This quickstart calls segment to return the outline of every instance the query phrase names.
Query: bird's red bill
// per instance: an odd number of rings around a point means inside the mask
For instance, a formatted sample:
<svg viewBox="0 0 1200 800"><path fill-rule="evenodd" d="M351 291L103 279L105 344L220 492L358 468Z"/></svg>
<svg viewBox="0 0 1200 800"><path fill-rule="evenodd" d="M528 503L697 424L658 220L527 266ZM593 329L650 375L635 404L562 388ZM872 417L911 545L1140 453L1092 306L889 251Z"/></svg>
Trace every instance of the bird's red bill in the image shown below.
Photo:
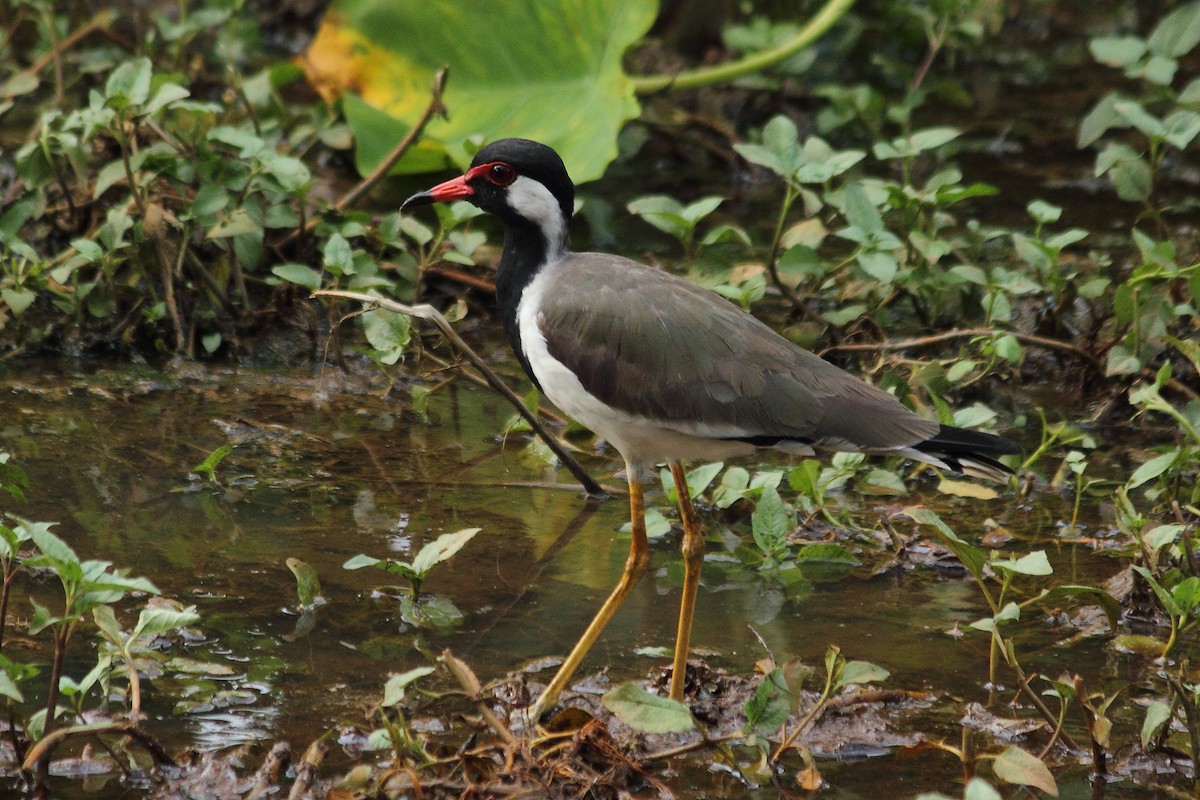
<svg viewBox="0 0 1200 800"><path fill-rule="evenodd" d="M474 190L467 182L470 177L469 173L446 181L431 188L426 192L435 202L445 202L467 198L475 194Z"/></svg>

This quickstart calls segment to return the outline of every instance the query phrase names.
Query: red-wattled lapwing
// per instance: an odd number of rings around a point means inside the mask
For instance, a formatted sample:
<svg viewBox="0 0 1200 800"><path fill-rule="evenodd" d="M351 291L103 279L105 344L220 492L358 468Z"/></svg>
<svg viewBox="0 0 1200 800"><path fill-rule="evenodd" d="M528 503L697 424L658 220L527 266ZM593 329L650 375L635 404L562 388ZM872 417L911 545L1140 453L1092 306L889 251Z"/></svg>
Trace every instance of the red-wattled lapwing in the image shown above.
<svg viewBox="0 0 1200 800"><path fill-rule="evenodd" d="M507 337L526 372L551 402L615 447L626 460L633 539L622 577L534 707L534 719L554 704L598 635L649 566L640 477L657 463L668 463L677 491L683 531L682 546L685 570L670 692L672 699L682 699L691 624L703 553L703 542L681 466L682 460L721 460L771 446L805 456L821 450L900 455L957 472L1002 479L1012 472L995 458L1020 451L1012 441L993 435L946 426L913 413L893 397L788 341L735 305L687 280L616 255L570 252L568 233L575 188L559 155L550 146L510 137L481 148L467 173L409 198L401 208L463 199L500 218L506 232L496 280L496 294Z"/></svg>

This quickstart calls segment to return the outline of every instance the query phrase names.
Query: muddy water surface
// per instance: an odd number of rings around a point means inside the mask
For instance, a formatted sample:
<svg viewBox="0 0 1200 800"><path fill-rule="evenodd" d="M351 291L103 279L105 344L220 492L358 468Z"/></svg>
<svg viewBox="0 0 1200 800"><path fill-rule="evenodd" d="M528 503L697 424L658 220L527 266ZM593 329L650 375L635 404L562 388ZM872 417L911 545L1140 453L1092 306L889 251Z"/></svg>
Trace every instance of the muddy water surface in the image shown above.
<svg viewBox="0 0 1200 800"><path fill-rule="evenodd" d="M0 374L0 444L31 477L28 500L5 506L29 519L58 521L57 531L85 558L103 558L151 579L165 595L195 605L202 618L195 640L175 647L205 666L199 679L170 672L147 683L150 728L170 748L216 749L286 739L299 747L343 723L361 724L389 674L426 664L449 647L487 681L569 649L620 572L629 543L619 529L629 513L622 493L607 502L587 502L568 474L530 455L524 435L500 436L511 410L494 394L458 381L434 394L426 419L404 412L402 401L382 398L377 377L322 370L271 372L248 369L88 371L22 362ZM915 730L955 736L964 698L985 701L987 639L960 629L984 613L977 590L954 569L878 572L888 549L867 539L843 541L865 553L862 566L815 570L804 588L784 590L731 555L749 537L747 520L707 513L710 551L692 640L711 666L747 677L765 654L758 635L776 656L818 665L828 644L889 669L891 687L931 694ZM667 660L641 648L672 645L680 574L673 536L655 543L653 569L596 646L584 670L597 689L644 675ZM965 535L978 536L989 516L1017 534L1016 549L1049 548L1061 581L1096 583L1117 568L1113 562L1058 542L1057 521L1069 512L1063 499L1049 494L1030 506L940 496L930 478L913 481L910 501L932 504ZM394 597L374 591L389 580L375 570L346 571L343 562L357 554L407 559L439 534L467 527L483 529L456 557L434 569L423 589L454 604L463 620L442 630L405 623ZM946 786L958 772L951 758L931 756L898 766L882 739L828 753L854 766L825 766L840 797L903 776L903 795ZM1131 666L1100 643L1058 647L1059 630L1022 636L1040 670L1115 676ZM286 559L301 558L318 573L328 605L302 620ZM578 440L584 465L603 482L620 490L619 458L592 450L587 438ZM196 464L224 444L234 445L212 484L191 474ZM77 638L67 673L78 676L93 664L95 642ZM869 518L896 500L846 497L836 501ZM699 788L713 779L702 756L681 778ZM659 490L651 489L648 504L667 506ZM28 588L48 601L50 585Z"/></svg>

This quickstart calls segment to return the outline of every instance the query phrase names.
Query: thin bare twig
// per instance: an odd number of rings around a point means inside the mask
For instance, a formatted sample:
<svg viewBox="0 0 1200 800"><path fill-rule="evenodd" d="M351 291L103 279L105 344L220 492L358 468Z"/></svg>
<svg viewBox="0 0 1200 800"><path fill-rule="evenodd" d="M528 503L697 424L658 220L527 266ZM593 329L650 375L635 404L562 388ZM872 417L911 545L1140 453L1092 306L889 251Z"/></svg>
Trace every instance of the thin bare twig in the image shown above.
<svg viewBox="0 0 1200 800"><path fill-rule="evenodd" d="M302 759L297 766L295 779L287 800L298 800L308 795L316 781L318 769L328 751L328 747L322 740L316 740L310 744Z"/></svg>
<svg viewBox="0 0 1200 800"><path fill-rule="evenodd" d="M439 659L446 667L465 692L469 700L475 703L477 709L490 728L501 738L508 747L515 748L519 747L519 742L509 729L494 714L483 699L481 693L481 688L478 679L466 664L452 654L451 650L445 649Z"/></svg>
<svg viewBox="0 0 1200 800"><path fill-rule="evenodd" d="M88 35L98 30L106 30L116 17L116 12L111 9L105 9L96 13L90 20L61 40L54 42L52 47L23 71L36 76L52 61L58 63L63 53L68 50ZM61 86L61 75L57 81Z"/></svg>
<svg viewBox="0 0 1200 800"><path fill-rule="evenodd" d="M926 336L900 340L886 340L881 342L854 344L837 344L823 350L822 354L833 351L887 351L930 346L961 338L969 338L985 336L1010 335L1022 343L1044 348L1068 353L1079 358L1095 368L1102 369L1103 365L1090 353L1077 346L1070 343L1031 334L982 328L956 329Z"/></svg>
<svg viewBox="0 0 1200 800"><path fill-rule="evenodd" d="M382 179L419 138L426 126L435 115L445 117L447 113L442 101L442 97L448 73L448 66L443 66L435 75L432 83L430 103L408 133L375 168L368 176L334 203L334 209L341 211L350 206Z"/></svg>
<svg viewBox="0 0 1200 800"><path fill-rule="evenodd" d="M444 66L435 73L431 88L431 98L429 104L408 133L376 167L355 186L332 204L331 209L340 213L357 201L387 175L392 168L407 152L420 137L424 129L434 116L446 117L446 110L442 98L448 74L448 67ZM274 246L280 248L290 243L303 233L307 234L316 228L323 220L323 214L313 214L302 227L294 229Z"/></svg>

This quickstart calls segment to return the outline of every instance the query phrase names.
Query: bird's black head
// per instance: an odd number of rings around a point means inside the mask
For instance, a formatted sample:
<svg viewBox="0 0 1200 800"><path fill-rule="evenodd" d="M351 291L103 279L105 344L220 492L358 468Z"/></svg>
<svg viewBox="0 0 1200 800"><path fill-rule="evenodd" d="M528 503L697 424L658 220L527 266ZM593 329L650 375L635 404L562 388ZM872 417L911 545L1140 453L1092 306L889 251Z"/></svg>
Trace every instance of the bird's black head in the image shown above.
<svg viewBox="0 0 1200 800"><path fill-rule="evenodd" d="M490 143L476 154L468 171L463 175L408 198L402 206L402 210L431 203L465 199L484 211L498 216L508 225L533 226L542 231L547 241L556 245L565 240L568 224L573 212L574 186L559 155L550 147L527 139L507 138Z"/></svg>

